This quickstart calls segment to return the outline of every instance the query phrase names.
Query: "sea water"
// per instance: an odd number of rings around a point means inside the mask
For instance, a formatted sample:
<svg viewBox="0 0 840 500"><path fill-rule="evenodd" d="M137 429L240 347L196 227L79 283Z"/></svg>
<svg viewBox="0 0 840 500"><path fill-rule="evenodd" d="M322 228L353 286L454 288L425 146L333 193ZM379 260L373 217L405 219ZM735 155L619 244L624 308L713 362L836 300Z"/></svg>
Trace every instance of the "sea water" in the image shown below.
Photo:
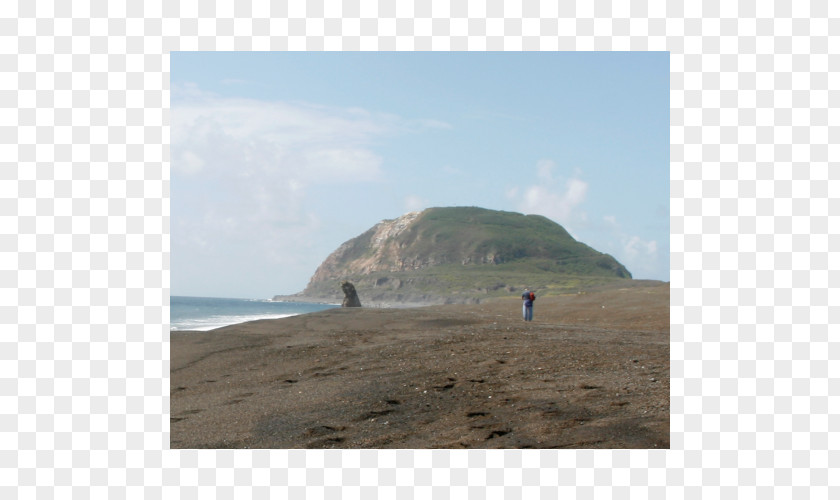
<svg viewBox="0 0 840 500"><path fill-rule="evenodd" d="M170 330L183 330L206 331L234 324L263 319L275 319L340 307L337 305L294 302L280 302L258 299L238 299L170 296Z"/></svg>

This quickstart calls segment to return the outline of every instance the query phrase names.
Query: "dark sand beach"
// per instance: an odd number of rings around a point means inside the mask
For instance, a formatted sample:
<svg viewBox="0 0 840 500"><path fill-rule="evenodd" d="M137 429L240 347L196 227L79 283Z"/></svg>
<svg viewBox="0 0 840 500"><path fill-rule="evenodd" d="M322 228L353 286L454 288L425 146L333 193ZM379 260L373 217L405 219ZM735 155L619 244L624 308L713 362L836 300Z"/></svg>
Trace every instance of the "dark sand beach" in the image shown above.
<svg viewBox="0 0 840 500"><path fill-rule="evenodd" d="M519 298L501 299L477 305L434 306L408 309L338 309L281 319L251 322L207 332L171 332L170 412L171 448L669 448L670 353L669 283L629 281L567 297L538 297L533 322L523 322Z"/></svg>

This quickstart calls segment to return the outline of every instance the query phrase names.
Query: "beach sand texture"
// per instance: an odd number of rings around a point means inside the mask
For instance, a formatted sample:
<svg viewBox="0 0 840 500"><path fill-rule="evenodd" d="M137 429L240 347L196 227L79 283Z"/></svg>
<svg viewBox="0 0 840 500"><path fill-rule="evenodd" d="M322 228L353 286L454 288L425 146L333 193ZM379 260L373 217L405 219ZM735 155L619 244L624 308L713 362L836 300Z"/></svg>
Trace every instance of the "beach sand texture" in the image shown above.
<svg viewBox="0 0 840 500"><path fill-rule="evenodd" d="M630 281L582 294L537 298L533 322L522 321L520 300L512 297L476 305L435 306L409 309L337 309L287 318L246 323L207 332L171 332L170 399L170 448L542 448L669 448L670 351L669 284Z"/></svg>

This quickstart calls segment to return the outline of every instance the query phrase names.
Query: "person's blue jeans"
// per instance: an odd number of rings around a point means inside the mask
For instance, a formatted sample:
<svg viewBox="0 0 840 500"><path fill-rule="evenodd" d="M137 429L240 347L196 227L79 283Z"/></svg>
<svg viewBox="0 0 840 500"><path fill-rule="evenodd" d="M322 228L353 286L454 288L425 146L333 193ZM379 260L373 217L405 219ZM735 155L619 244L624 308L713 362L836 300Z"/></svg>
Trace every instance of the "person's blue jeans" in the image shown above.
<svg viewBox="0 0 840 500"><path fill-rule="evenodd" d="M523 304L523 319L527 321L531 321L533 317L533 305L529 306Z"/></svg>

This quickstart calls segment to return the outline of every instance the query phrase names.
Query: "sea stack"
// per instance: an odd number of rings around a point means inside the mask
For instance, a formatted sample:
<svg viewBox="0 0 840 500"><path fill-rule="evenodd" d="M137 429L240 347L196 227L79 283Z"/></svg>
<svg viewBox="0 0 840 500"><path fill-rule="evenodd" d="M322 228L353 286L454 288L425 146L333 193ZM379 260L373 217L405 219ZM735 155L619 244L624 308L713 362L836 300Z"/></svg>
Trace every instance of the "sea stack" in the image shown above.
<svg viewBox="0 0 840 500"><path fill-rule="evenodd" d="M361 303L355 288L353 284L348 281L343 281L341 284L341 288L344 294L344 298L342 303L342 307L361 307Z"/></svg>

